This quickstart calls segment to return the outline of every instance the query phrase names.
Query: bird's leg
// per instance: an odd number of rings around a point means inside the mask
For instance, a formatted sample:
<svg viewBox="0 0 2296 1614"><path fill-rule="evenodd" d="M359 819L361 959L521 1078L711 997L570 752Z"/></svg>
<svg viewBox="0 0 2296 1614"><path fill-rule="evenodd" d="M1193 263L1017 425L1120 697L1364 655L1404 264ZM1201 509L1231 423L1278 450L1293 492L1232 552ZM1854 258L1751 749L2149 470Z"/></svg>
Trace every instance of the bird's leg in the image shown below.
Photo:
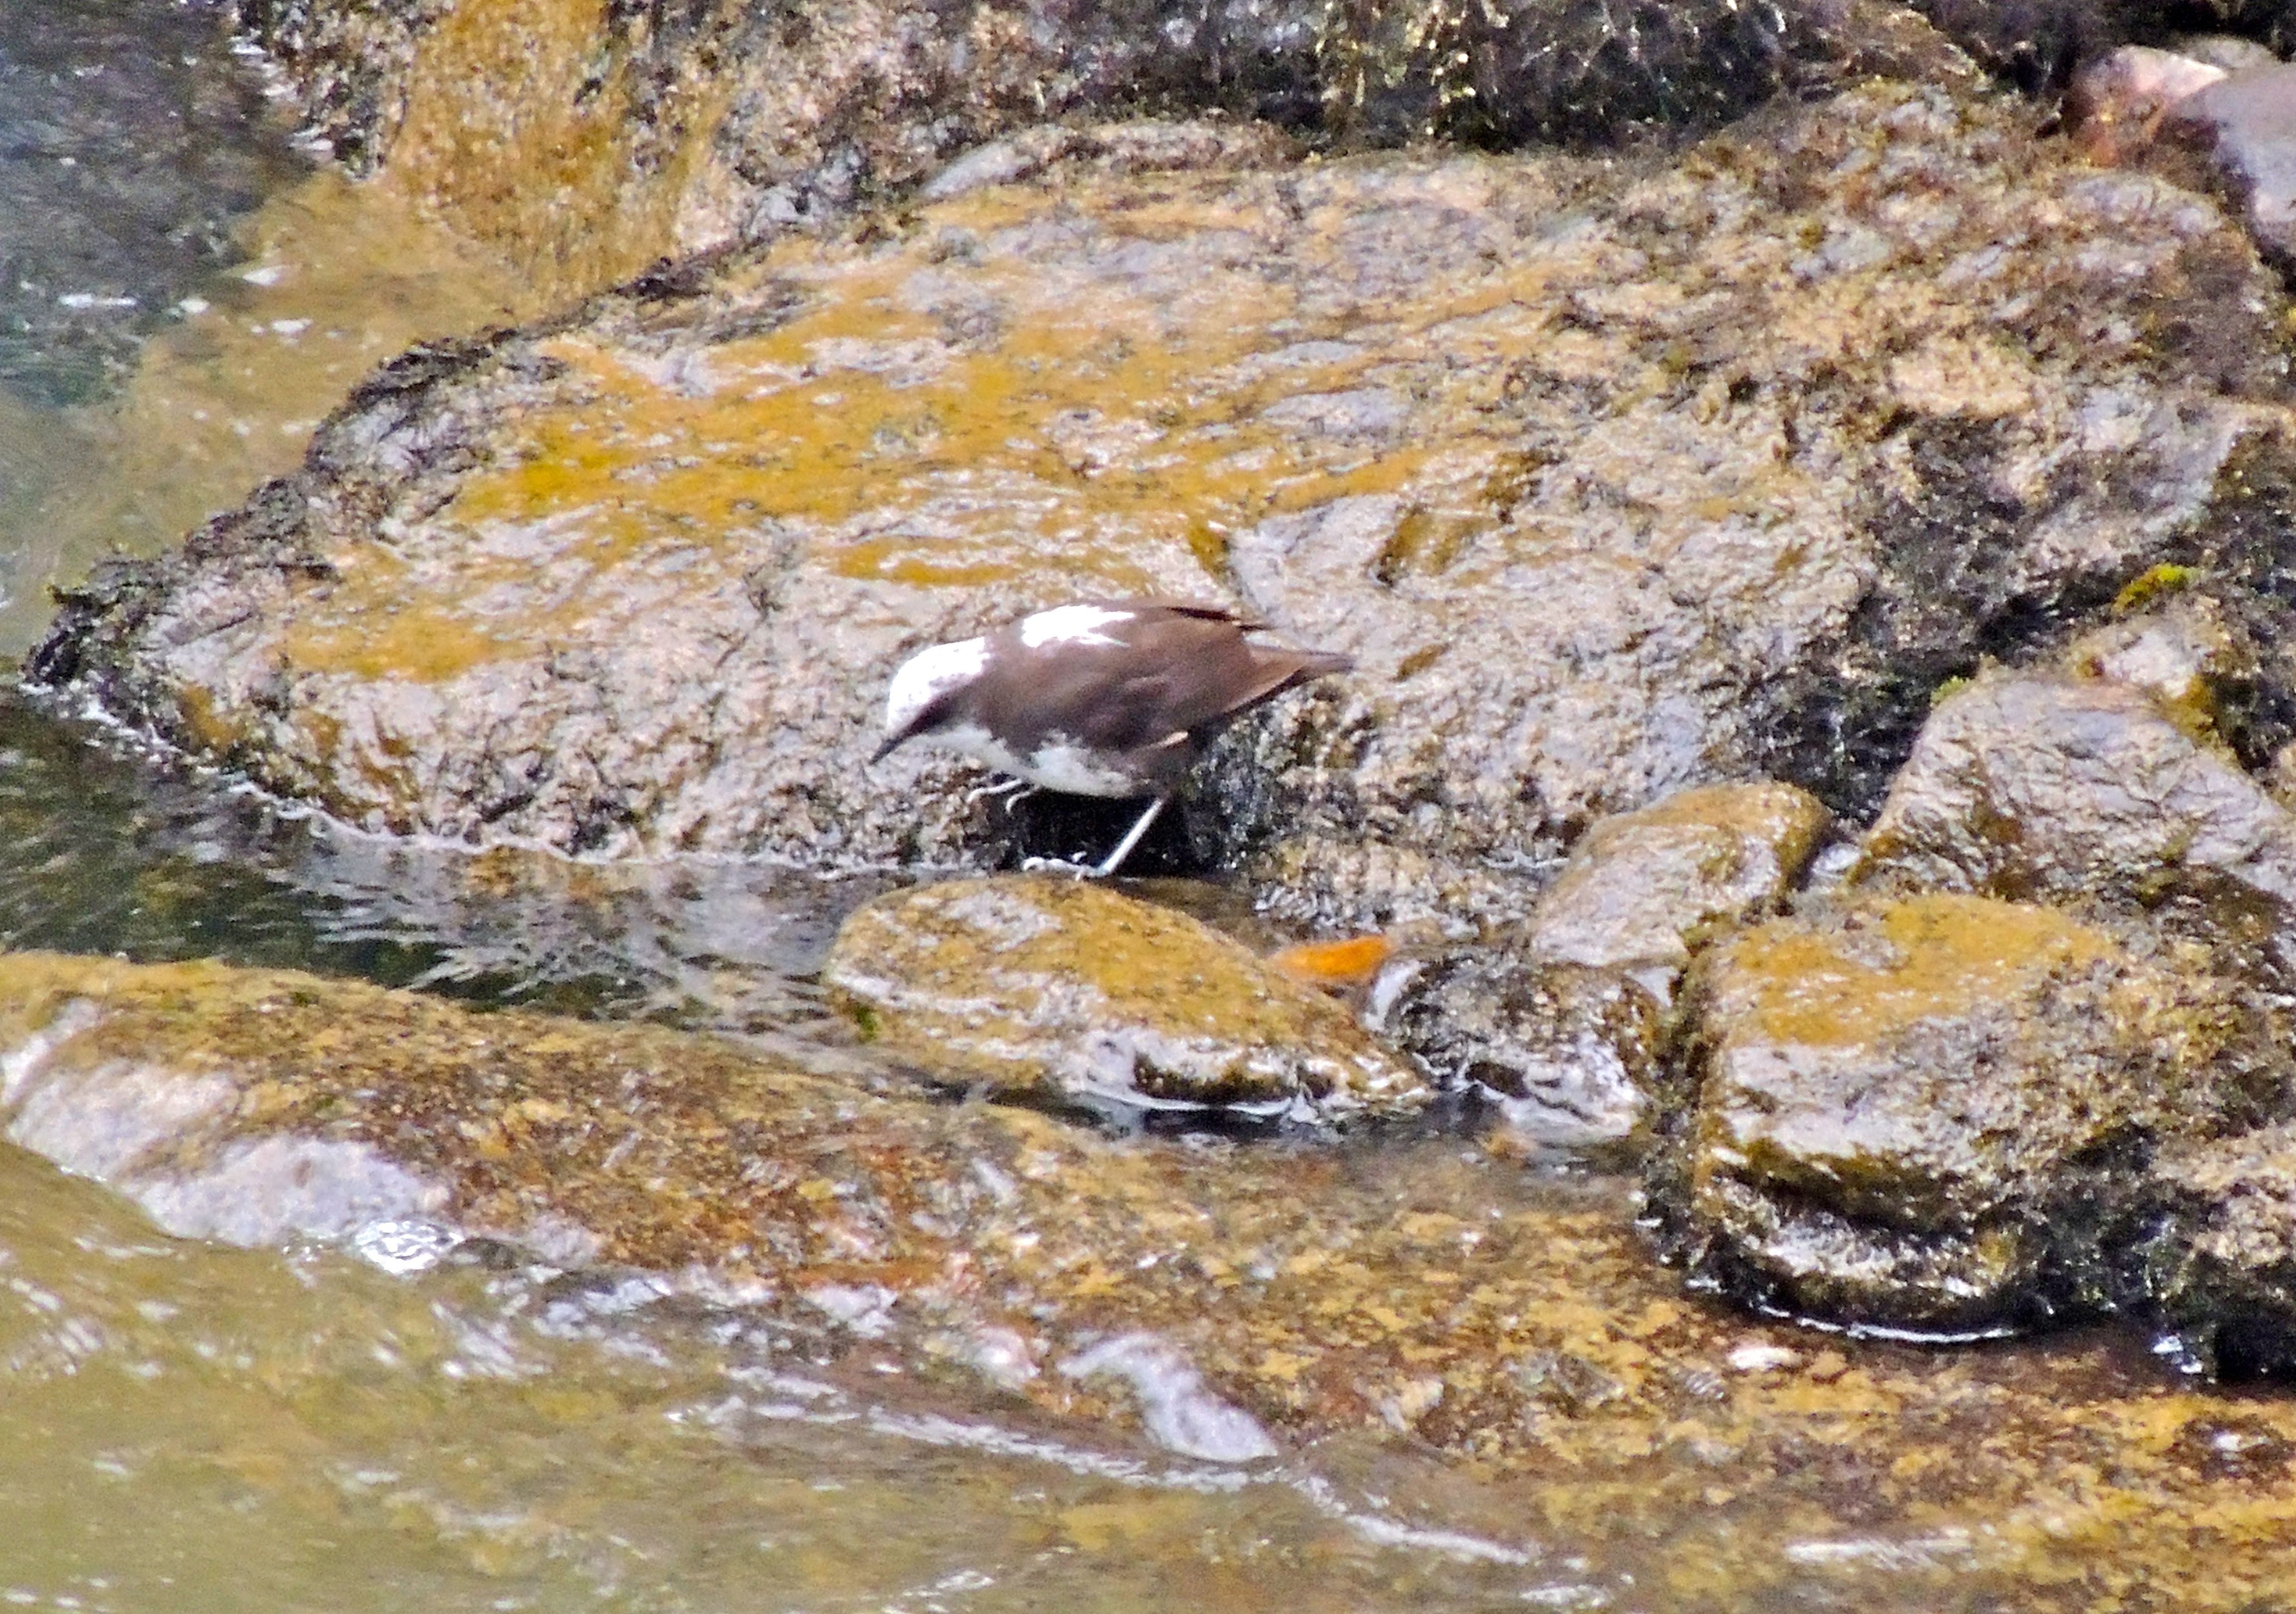
<svg viewBox="0 0 2296 1614"><path fill-rule="evenodd" d="M1106 878L1113 873L1145 834L1169 799L1166 795L1155 798L1107 858L1092 871L1095 877Z"/></svg>
<svg viewBox="0 0 2296 1614"><path fill-rule="evenodd" d="M1118 870L1136 847L1171 797L1157 797L1133 823L1113 849L1097 864L1070 864L1065 856L1024 856L1019 864L1030 874L1075 874L1078 880L1104 880Z"/></svg>
<svg viewBox="0 0 2296 1614"><path fill-rule="evenodd" d="M1109 856L1097 865L1080 864L1064 859L1040 857L1025 858L1021 866L1024 872L1044 872L1069 873L1077 878L1105 878L1114 873L1142 839L1168 802L1170 797L1155 798Z"/></svg>

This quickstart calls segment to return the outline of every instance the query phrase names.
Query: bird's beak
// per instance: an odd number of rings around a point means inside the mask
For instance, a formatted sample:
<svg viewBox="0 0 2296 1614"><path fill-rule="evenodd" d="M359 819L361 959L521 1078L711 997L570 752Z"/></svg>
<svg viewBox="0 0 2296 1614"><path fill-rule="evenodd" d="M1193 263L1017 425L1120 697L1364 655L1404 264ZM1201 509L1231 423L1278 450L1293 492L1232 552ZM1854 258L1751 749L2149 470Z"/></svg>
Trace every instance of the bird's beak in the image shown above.
<svg viewBox="0 0 2296 1614"><path fill-rule="evenodd" d="M911 736L904 733L889 736L874 752L870 759L869 766L873 766L883 760Z"/></svg>

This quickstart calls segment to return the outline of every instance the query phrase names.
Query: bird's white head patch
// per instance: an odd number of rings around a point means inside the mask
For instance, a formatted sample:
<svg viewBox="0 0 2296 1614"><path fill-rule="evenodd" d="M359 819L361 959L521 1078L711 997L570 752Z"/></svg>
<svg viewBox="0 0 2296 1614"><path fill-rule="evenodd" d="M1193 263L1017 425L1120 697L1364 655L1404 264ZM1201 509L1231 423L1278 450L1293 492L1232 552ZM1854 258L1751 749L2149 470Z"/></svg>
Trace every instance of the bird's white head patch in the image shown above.
<svg viewBox="0 0 2296 1614"><path fill-rule="evenodd" d="M979 676L987 660L987 640L981 636L933 646L914 654L896 672L888 692L884 727L888 736L903 734L932 701L947 692Z"/></svg>
<svg viewBox="0 0 2296 1614"><path fill-rule="evenodd" d="M1021 645L1031 650L1056 643L1108 645L1117 642L1100 630L1133 619L1135 612L1085 604L1072 604L1039 611L1023 619L1018 628Z"/></svg>

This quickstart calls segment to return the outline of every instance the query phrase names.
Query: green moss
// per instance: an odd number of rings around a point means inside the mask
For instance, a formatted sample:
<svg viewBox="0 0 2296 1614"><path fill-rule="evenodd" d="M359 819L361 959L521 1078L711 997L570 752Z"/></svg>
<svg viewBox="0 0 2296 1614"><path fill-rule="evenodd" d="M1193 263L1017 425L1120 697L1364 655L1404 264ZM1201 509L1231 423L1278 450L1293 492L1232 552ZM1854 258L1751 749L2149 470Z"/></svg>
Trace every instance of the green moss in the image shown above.
<svg viewBox="0 0 2296 1614"><path fill-rule="evenodd" d="M2115 618L2128 617L2151 605L2166 595L2189 589L2202 574L2194 567L2165 562L2152 566L2125 585L2116 595L2110 609Z"/></svg>

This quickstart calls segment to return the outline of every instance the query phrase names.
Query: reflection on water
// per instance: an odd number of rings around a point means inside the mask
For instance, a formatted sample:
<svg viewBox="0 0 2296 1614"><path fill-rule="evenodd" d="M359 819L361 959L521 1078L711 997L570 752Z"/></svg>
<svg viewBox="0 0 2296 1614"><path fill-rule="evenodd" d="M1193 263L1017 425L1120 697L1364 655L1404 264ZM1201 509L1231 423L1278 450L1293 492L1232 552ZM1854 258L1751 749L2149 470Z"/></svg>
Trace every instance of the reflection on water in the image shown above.
<svg viewBox="0 0 2296 1614"><path fill-rule="evenodd" d="M131 758L0 692L0 947L119 954L146 963L198 957L354 976L491 1003L513 1002L575 1013L649 1019L746 1034L819 1066L842 1039L811 981L841 915L883 887L868 880L826 881L775 866L722 861L598 866L505 849L476 856L455 848L366 835L266 799L202 770Z"/></svg>
<svg viewBox="0 0 2296 1614"><path fill-rule="evenodd" d="M137 345L196 287L238 255L233 221L309 168L293 155L250 75L232 59L213 5L135 0L41 0L0 5L0 387L27 403L49 406L87 401L112 389L133 367Z"/></svg>

